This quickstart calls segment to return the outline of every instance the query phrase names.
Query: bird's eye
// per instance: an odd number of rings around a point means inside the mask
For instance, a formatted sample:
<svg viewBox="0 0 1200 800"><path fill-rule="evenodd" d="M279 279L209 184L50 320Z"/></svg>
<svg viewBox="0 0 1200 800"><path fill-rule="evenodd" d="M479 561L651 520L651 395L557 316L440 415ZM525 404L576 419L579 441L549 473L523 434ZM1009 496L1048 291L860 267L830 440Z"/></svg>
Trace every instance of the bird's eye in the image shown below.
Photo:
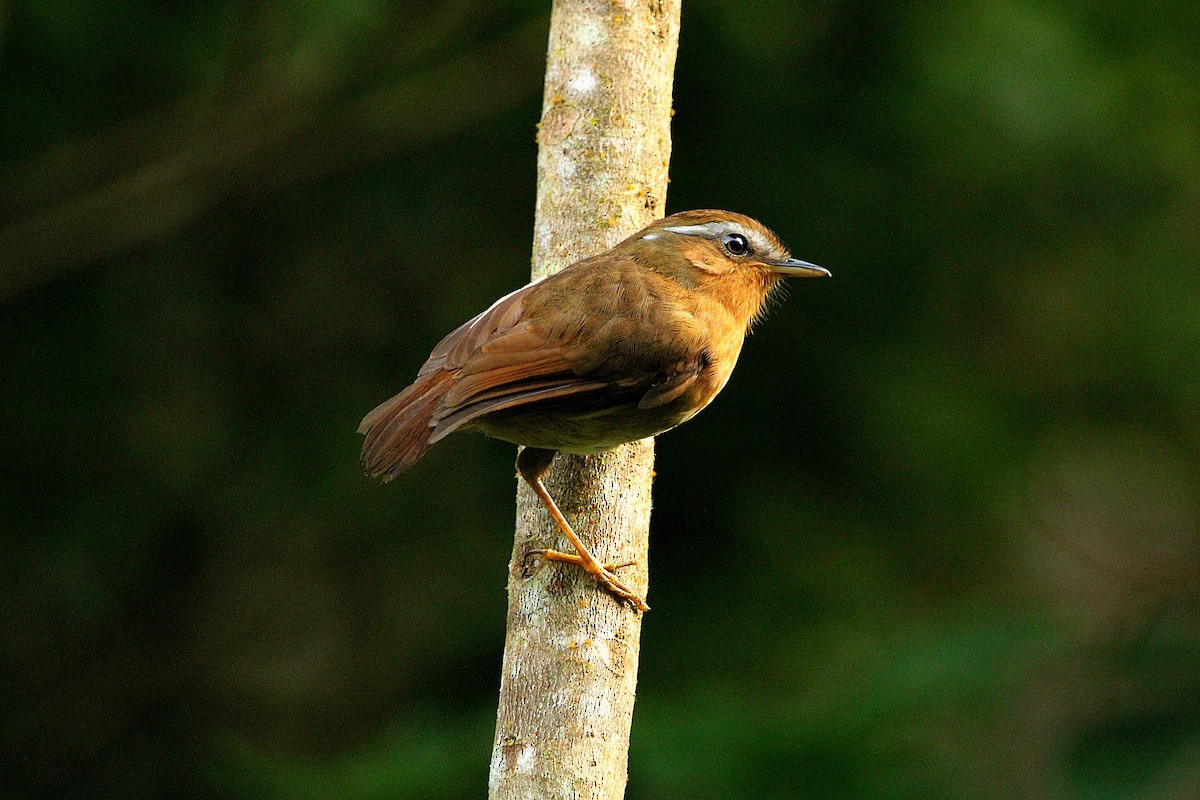
<svg viewBox="0 0 1200 800"><path fill-rule="evenodd" d="M747 255L750 251L750 247L746 237L740 234L728 234L722 238L723 247L732 255L738 257Z"/></svg>

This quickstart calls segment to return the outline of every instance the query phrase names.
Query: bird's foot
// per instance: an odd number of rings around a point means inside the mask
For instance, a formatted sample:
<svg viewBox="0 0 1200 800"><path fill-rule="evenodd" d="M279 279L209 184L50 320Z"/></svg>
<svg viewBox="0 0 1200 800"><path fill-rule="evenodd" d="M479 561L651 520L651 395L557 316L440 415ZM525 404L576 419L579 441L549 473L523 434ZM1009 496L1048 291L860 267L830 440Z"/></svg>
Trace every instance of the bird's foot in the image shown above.
<svg viewBox="0 0 1200 800"><path fill-rule="evenodd" d="M526 552L526 557L540 557L546 560L573 564L580 567L602 586L639 611L648 611L649 607L643 598L627 586L612 571L636 564L636 559L631 559L617 563L601 564L596 560L576 554L566 553L551 549L533 549Z"/></svg>
<svg viewBox="0 0 1200 800"><path fill-rule="evenodd" d="M599 565L598 562L590 561L577 554L566 553L551 549L530 549L526 555L530 557L536 556L549 560L575 564L590 572L589 563L597 564L604 570L610 571L634 565L638 563L636 559L629 559L624 561Z"/></svg>

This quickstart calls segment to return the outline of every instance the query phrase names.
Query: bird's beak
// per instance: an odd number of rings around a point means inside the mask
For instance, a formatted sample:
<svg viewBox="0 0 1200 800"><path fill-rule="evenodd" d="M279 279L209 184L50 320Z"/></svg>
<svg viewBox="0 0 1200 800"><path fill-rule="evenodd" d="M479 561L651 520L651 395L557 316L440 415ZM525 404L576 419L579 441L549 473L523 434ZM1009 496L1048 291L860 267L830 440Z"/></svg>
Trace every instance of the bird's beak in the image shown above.
<svg viewBox="0 0 1200 800"><path fill-rule="evenodd" d="M790 258L781 261L767 262L766 266L773 272L787 276L796 277L832 277L831 272L825 268L797 259Z"/></svg>

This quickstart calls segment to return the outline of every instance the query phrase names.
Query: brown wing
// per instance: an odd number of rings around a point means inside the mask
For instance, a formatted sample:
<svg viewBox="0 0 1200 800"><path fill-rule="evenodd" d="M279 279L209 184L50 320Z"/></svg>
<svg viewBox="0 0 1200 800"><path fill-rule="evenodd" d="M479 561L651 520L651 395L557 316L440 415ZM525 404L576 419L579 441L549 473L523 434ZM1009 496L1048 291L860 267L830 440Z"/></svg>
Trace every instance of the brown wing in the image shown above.
<svg viewBox="0 0 1200 800"><path fill-rule="evenodd" d="M651 409L666 405L684 395L696 382L707 365L706 359L702 357L690 362L679 363L678 370L672 374L664 374L660 382L655 383L643 394L638 403L638 408L644 410Z"/></svg>
<svg viewBox="0 0 1200 800"><path fill-rule="evenodd" d="M591 403L629 403L651 408L674 401L691 387L706 364L690 347L675 353L668 343L690 337L674 335L663 341L653 338L653 330L678 330L677 321L647 319L665 313L649 277L637 270L613 270L612 265L581 262L541 282L534 282L506 296L438 342L421 369L416 383L367 415L359 429L367 435L362 459L372 474L394 475L413 463L433 443L490 413L575 398Z"/></svg>
<svg viewBox="0 0 1200 800"><path fill-rule="evenodd" d="M512 330L520 320L524 307L524 299L541 281L535 281L503 297L486 310L449 333L435 346L426 362L419 371L419 375L424 375L444 366L449 369L457 369L485 341L495 336L498 332Z"/></svg>
<svg viewBox="0 0 1200 800"><path fill-rule="evenodd" d="M362 460L369 473L389 479L413 464L431 445L483 415L529 403L599 392L608 384L578 375L567 358L567 345L549 340L524 316L526 298L541 285L535 282L505 297L446 336L432 351L414 384L368 413L358 428L365 436Z"/></svg>

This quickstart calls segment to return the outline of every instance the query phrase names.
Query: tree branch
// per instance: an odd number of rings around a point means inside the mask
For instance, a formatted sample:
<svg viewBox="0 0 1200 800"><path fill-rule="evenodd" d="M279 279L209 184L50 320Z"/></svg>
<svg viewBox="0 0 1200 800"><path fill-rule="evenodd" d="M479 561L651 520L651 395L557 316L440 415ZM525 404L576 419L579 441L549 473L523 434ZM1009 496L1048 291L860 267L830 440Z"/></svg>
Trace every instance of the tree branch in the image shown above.
<svg viewBox="0 0 1200 800"><path fill-rule="evenodd" d="M539 127L538 193L532 271L535 278L607 248L662 215L670 151L671 91L679 27L680 1L557 0L552 13L542 117ZM490 798L621 798L624 793L642 617L601 590L577 568L546 564L526 575L524 555L532 547L568 548L532 493L523 485L518 492L517 530L510 568L508 622L497 727L489 778ZM562 509L601 562L637 558L638 565L622 570L622 579L640 593L646 586L653 443L649 438L596 457L557 457L547 485Z"/></svg>

